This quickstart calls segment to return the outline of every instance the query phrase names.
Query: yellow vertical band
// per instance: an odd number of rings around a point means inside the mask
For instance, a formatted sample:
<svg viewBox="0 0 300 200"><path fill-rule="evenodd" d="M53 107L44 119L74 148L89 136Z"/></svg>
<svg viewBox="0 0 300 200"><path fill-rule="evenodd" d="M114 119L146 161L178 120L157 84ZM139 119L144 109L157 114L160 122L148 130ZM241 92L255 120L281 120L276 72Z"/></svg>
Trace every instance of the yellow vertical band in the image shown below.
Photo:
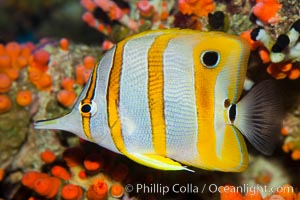
<svg viewBox="0 0 300 200"><path fill-rule="evenodd" d="M90 124L90 117L82 117L82 126L85 134L87 138L91 139Z"/></svg>
<svg viewBox="0 0 300 200"><path fill-rule="evenodd" d="M196 100L197 117L198 131L198 138L197 147L200 159L202 165L209 169L218 168L220 164L219 159L217 155L217 146L216 142L217 133L214 126L215 111L215 88L217 77L224 66L223 55L220 55L221 59L220 62L216 68L211 69L204 67L201 63L200 57L202 53L208 49L213 50L221 45L222 45L223 40L216 37L212 42L211 37L213 36L206 35L202 35L201 42L195 46L193 51L194 65L195 94Z"/></svg>
<svg viewBox="0 0 300 200"><path fill-rule="evenodd" d="M201 43L195 46L193 53L194 60L195 80L195 90L197 114L198 134L198 138L197 147L201 164L202 165L209 169L216 169L226 171L237 171L243 168L245 161L243 157L244 153L244 145L243 140L234 129L224 124L227 118L223 111L223 105L225 99L216 99L216 92L223 92L221 91L215 91L216 87L216 84L222 84L218 78L221 75L228 79L231 78L227 89L224 85L224 89L228 94L226 98L231 102L236 94L237 83L236 74L241 74L238 71L239 57L241 53L240 46L240 42L227 36L226 39L219 33L212 33L216 35L203 35ZM206 49L219 51L220 60L219 64L214 68L207 68L201 64L200 56ZM216 121L215 116L216 113L224 116L224 122ZM223 138L221 142L217 141L217 137ZM215 37L212 41L210 37ZM229 46L231 50L226 50ZM222 106L214 107L217 105L222 105ZM217 122L223 124L214 124ZM220 149L220 153L216 152ZM235 57L237 61L234 60Z"/></svg>
<svg viewBox="0 0 300 200"><path fill-rule="evenodd" d="M119 118L119 113L118 106L119 108L120 85L121 74L123 62L123 53L125 44L129 41L133 39L140 38L144 36L149 34L151 32L145 32L140 34L129 37L125 39L117 44L115 49L113 61L113 65L112 65L109 77L107 91L107 106L108 124L111 130L111 135L117 149L122 153L127 155L126 148L123 137L120 116ZM159 31L153 31L153 33L157 32Z"/></svg>
<svg viewBox="0 0 300 200"><path fill-rule="evenodd" d="M163 92L164 88L163 60L163 53L169 41L177 35L174 34L168 34L162 35L157 37L151 46L148 52L148 97L150 114L151 122L152 134L152 138L154 150L156 154L164 156L166 155L166 128L164 114L164 96Z"/></svg>
<svg viewBox="0 0 300 200"><path fill-rule="evenodd" d="M91 104L91 102L94 96L97 79L97 73L99 65L97 62L92 73L91 79L89 85L85 98L81 101L81 105L87 104ZM92 139L90 128L90 120L91 114L89 113L90 114L84 113L86 114L82 115L82 124L83 130L87 138Z"/></svg>
<svg viewBox="0 0 300 200"><path fill-rule="evenodd" d="M99 63L96 63L96 64L92 72L91 80L89 84L90 84L87 91L86 95L83 101L90 101L92 100L94 96L95 90L97 79L97 73L99 65Z"/></svg>
<svg viewBox="0 0 300 200"><path fill-rule="evenodd" d="M107 106L108 124L111 130L111 135L116 147L121 153L125 153L126 149L122 135L121 122L119 115L118 107L119 107L120 84L121 73L123 60L123 52L124 46L128 40L129 39L125 40L124 40L117 44L115 49L113 61L113 65L110 72L107 90Z"/></svg>
<svg viewBox="0 0 300 200"><path fill-rule="evenodd" d="M216 156L217 155L216 150L216 135L214 127L214 111L215 113L214 104L214 89L216 81L216 72L212 72L215 70L206 70L202 65L198 64L199 56L198 52L194 55L195 79L194 77L195 83L195 90L196 104L197 114L198 134L198 138L197 147L201 161L203 165L209 168L216 164L218 160Z"/></svg>

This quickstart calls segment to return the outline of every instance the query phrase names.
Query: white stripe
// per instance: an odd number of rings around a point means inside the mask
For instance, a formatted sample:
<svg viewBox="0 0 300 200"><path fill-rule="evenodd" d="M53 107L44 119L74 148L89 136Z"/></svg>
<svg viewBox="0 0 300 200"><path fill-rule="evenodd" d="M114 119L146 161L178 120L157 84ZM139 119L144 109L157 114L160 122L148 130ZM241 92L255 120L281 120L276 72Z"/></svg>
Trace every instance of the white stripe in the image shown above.
<svg viewBox="0 0 300 200"><path fill-rule="evenodd" d="M238 145L240 152L242 152L240 140L238 137L238 134L242 134L234 127L232 127L233 132L234 131L236 138L237 143L238 141ZM237 167L232 170L235 170L236 168L236 170L240 168L242 165L244 161L243 153L240 153L240 163Z"/></svg>
<svg viewBox="0 0 300 200"><path fill-rule="evenodd" d="M97 73L98 79L96 84L94 100L97 104L98 110L97 114L93 117L91 119L91 126L90 124L92 136L93 137L95 142L100 145L106 148L115 152L119 152L118 151L112 139L109 126L108 127L107 110L107 103L106 94L108 83L109 74L112 66L113 60L113 56L115 51L115 47L113 47L110 51L106 53L99 64L98 70Z"/></svg>
<svg viewBox="0 0 300 200"><path fill-rule="evenodd" d="M225 125L224 112L225 108L224 107L224 101L229 98L228 97L228 93L227 89L229 84L229 81L231 81L230 77L227 76L231 74L229 74L225 71L221 71L217 77L215 86L214 91L214 101L215 99L214 106L215 109L214 114L214 131L216 134L216 152L218 157L221 158L221 153L223 145L224 139L225 129L226 123ZM228 66L224 66L225 70Z"/></svg>
<svg viewBox="0 0 300 200"><path fill-rule="evenodd" d="M241 70L242 67L245 68L246 63L243 63L246 61L242 59L245 59L245 50L246 52L245 46L242 42L238 41L236 41L238 46L239 46L240 50L236 49L236 55L239 55L240 53L240 56L237 63L237 71L235 72L236 74L236 87L234 93L234 98L232 101L233 104L236 104L240 97L241 93L237 93L239 92L238 89L241 84L243 89L244 82L245 82L246 70L242 71ZM234 66L230 62L228 65ZM230 58L227 60L232 59L234 58ZM228 78L231 80L229 76ZM241 74L244 73L245 73L245 74ZM246 59L248 59L247 57ZM247 66L246 67L247 69Z"/></svg>
<svg viewBox="0 0 300 200"><path fill-rule="evenodd" d="M122 127L122 132L127 152L132 153L154 153L152 142L152 134L150 116L148 101L148 51L156 36L162 33L158 33L142 37L143 38L135 38L127 42L124 47L123 54L123 62L121 75L120 92L120 99L119 108Z"/></svg>
<svg viewBox="0 0 300 200"><path fill-rule="evenodd" d="M173 159L178 160L183 163L194 163L195 159L199 158L197 147L198 127L197 122L197 117L195 101L194 78L193 47L195 44L195 40L191 39L192 35L187 35L185 36L179 36L173 39L171 39L164 53L164 58L163 62L164 70L164 93L165 111L167 151L167 156Z"/></svg>

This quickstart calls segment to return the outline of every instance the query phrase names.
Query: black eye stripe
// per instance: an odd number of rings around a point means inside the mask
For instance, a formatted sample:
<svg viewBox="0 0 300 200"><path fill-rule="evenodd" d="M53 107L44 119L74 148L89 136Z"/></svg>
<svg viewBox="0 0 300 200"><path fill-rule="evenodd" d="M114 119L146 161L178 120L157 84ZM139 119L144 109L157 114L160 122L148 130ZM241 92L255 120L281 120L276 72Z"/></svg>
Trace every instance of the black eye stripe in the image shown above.
<svg viewBox="0 0 300 200"><path fill-rule="evenodd" d="M208 68L212 68L216 67L219 62L220 57L218 52L214 51L206 51L201 54L201 61L204 66Z"/></svg>
<svg viewBox="0 0 300 200"><path fill-rule="evenodd" d="M81 112L86 113L90 112L91 110L91 105L90 104L86 104L81 107Z"/></svg>

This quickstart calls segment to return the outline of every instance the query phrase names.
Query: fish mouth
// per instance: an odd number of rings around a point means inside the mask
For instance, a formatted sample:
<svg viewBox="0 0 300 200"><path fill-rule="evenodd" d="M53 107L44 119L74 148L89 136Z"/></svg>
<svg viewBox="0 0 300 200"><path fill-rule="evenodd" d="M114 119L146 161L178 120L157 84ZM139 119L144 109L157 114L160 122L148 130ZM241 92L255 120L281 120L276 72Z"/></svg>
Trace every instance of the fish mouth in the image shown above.
<svg viewBox="0 0 300 200"><path fill-rule="evenodd" d="M64 130L69 131L64 128L67 123L68 125L68 121L70 114L71 113L68 113L64 115L59 117L51 118L53 119L38 120L33 123L34 128L37 129L49 129Z"/></svg>
<svg viewBox="0 0 300 200"><path fill-rule="evenodd" d="M33 124L35 129L58 129L56 128L59 121L59 118L53 118L55 119L39 120L34 122L34 124Z"/></svg>

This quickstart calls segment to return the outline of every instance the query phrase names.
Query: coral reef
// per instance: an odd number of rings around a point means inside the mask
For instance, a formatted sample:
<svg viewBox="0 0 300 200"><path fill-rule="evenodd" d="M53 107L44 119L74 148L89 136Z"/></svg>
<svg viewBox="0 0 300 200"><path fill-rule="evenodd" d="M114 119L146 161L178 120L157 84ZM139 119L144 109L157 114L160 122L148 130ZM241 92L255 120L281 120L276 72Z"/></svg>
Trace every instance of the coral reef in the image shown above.
<svg viewBox="0 0 300 200"><path fill-rule="evenodd" d="M281 9L282 5L276 0L257 0L252 10L254 16L262 23L270 23L270 24L278 22L279 19L278 12Z"/></svg>
<svg viewBox="0 0 300 200"><path fill-rule="evenodd" d="M42 168L43 173L36 171L27 171L22 178L22 184L27 188L34 191L30 198L43 198L50 199L55 197L60 194L63 199L82 199L84 195L91 200L118 198L128 199L128 194L126 194L122 185L119 181L125 180L127 173L121 179L117 180L117 178L109 176L111 170L114 166L114 162L104 162L104 158L101 152L92 152L95 150L88 149L84 144L80 147L74 147L66 149L61 156L56 157L52 151L46 150L41 153L41 158L46 161ZM111 158L107 157L106 161ZM118 170L122 172L122 168Z"/></svg>
<svg viewBox="0 0 300 200"><path fill-rule="evenodd" d="M51 134L36 134L31 124L32 117L38 110L51 115L48 117L54 117L53 114L62 114L68 111L59 105L55 95L61 91L60 83L64 77L74 76L74 66L83 62L84 55L94 56L102 51L94 51L98 48L90 48L82 45L77 47L75 52L71 52L61 48L59 42L43 41L38 45L11 43L2 46L4 50L1 55L2 61L6 61L6 65L1 65L0 70L1 79L5 82L9 82L5 88L0 95L0 128L1 142L0 149L1 151L0 164L1 169L9 169L6 178L15 183L20 175L20 169L32 168L32 163L37 167L41 165L41 161L36 160L40 157L36 153L46 148L45 143L47 142L53 152L61 152L64 148L59 143L59 138L55 137ZM76 84L71 90L75 93L74 98L81 92L82 85ZM20 66L17 61L22 58L25 64ZM39 100L43 99L48 103L38 105ZM43 79L44 74L49 78ZM24 155L32 155L30 158ZM14 52L9 54L6 52Z"/></svg>
<svg viewBox="0 0 300 200"><path fill-rule="evenodd" d="M285 34L281 34L276 40L273 40L269 34L263 29L261 27L253 29L252 31L247 31L242 33L241 36L245 38L249 43L253 51L258 49L258 53L263 63L267 65L266 71L276 79L281 79L288 78L292 80L298 79L300 76L300 71L298 54L299 54L298 48L299 44L298 40L299 38L300 24L300 20L297 20L291 27L289 31Z"/></svg>
<svg viewBox="0 0 300 200"><path fill-rule="evenodd" d="M288 106L289 113L288 111L283 122L283 127L281 131L282 134L284 138L284 142L282 146L282 150L286 153L290 154L291 158L294 160L300 160L300 154L299 156L300 150L300 125L299 121L300 105L299 107L300 100L299 95L287 94L292 99L294 103ZM299 86L295 88L295 89L299 89Z"/></svg>

